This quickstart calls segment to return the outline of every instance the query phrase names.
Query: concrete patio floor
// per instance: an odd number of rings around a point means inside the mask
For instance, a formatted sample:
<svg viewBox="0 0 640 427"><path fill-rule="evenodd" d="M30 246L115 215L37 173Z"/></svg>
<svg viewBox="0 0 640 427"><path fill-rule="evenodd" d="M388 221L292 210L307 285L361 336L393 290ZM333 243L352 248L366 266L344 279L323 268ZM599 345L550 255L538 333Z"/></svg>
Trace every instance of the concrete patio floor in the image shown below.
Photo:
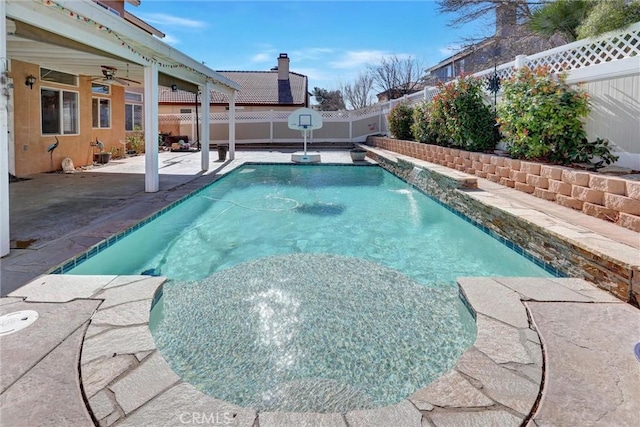
<svg viewBox="0 0 640 427"><path fill-rule="evenodd" d="M238 152L234 162L211 162L209 173L200 173L200 158L198 153L160 153L160 192L144 193L144 157L121 159L99 168L72 175L44 174L10 185L12 254L2 259L1 294L7 297L0 299L0 314L29 309L38 311L40 317L31 328L0 338L0 426L59 425L194 425L203 418L179 417L184 413L235 413L238 419L217 418L218 425L257 425L257 416L246 409L229 407L197 393L167 372L160 374L154 367L166 365L150 343L132 340L126 333L117 340L103 340L91 349L82 347L105 331L117 335L117 329L146 329L145 308L162 279L139 278L149 283L136 291L125 291L133 278L109 276L74 278L67 276L39 276L109 236L123 230L246 161L289 162L290 153L268 152ZM640 362L633 356L633 346L640 341L640 311L585 282L573 279L536 280L520 279L459 279L459 284L480 318L477 342L458 363L455 371L398 405L373 411L356 411L342 415L302 416L294 414L260 414L259 425L412 425L420 426L489 425L633 425L640 410ZM639 253L640 235L524 194L509 193L479 178L481 190L532 207L558 220L576 224ZM351 163L348 152L322 152L324 163ZM83 362L82 377L78 374L82 351L94 355ZM113 320L108 311L116 306L125 310ZM100 371L85 365L102 357ZM136 383L150 385L139 390L130 388ZM93 373L90 383L85 375Z"/></svg>

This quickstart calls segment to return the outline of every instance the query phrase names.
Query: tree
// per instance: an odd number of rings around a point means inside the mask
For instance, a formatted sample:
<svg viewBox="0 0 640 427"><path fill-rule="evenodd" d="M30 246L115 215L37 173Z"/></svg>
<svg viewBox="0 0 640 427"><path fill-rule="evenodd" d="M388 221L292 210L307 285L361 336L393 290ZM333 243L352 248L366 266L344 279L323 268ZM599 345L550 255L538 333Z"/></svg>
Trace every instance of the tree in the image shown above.
<svg viewBox="0 0 640 427"><path fill-rule="evenodd" d="M322 88L315 87L312 94L315 98L318 103L317 109L321 111L335 111L347 109L346 108L341 92L339 90L335 90L329 91Z"/></svg>
<svg viewBox="0 0 640 427"><path fill-rule="evenodd" d="M489 15L494 15L497 8L501 6L504 7L512 7L517 16L518 21L529 18L531 14L529 4L536 4L540 1L513 0L438 0L439 10L442 13L448 13L458 15L449 21L450 26L458 27Z"/></svg>
<svg viewBox="0 0 640 427"><path fill-rule="evenodd" d="M603 33L623 28L633 23L640 21L640 1L636 0L632 1L616 0L598 0L577 29L579 39L598 36Z"/></svg>
<svg viewBox="0 0 640 427"><path fill-rule="evenodd" d="M353 83L346 84L342 87L342 91L344 98L353 110L367 107L373 104L372 87L373 89L373 78L371 74L367 72L361 72Z"/></svg>
<svg viewBox="0 0 640 427"><path fill-rule="evenodd" d="M547 4L535 10L527 24L532 31L545 37L549 38L559 33L563 34L569 42L577 40L578 36L578 28L588 14L595 2L588 0L558 0Z"/></svg>
<svg viewBox="0 0 640 427"><path fill-rule="evenodd" d="M395 55L388 58L382 58L380 63L367 67L374 84L380 92L386 93L388 99L395 99L419 90L422 79L422 65L416 60L411 57L402 59Z"/></svg>

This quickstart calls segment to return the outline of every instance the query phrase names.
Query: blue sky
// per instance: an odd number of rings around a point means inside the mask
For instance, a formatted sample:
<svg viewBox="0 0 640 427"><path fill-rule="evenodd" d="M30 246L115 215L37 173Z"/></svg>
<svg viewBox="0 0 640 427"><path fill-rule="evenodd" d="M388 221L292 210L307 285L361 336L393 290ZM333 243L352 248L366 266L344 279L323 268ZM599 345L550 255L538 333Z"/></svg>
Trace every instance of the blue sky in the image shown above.
<svg viewBox="0 0 640 427"><path fill-rule="evenodd" d="M438 13L436 1L238 1L217 1L209 0L189 1L143 0L138 8L128 6L128 10L165 33L165 42L215 70L267 70L276 65L278 53L288 52L291 70L308 76L310 89L316 86L328 89L337 89L341 83L349 83L370 64L378 63L384 56L412 57L426 67L433 65L450 55L457 49L464 35L478 35L482 24L454 30L445 24L450 17Z"/></svg>

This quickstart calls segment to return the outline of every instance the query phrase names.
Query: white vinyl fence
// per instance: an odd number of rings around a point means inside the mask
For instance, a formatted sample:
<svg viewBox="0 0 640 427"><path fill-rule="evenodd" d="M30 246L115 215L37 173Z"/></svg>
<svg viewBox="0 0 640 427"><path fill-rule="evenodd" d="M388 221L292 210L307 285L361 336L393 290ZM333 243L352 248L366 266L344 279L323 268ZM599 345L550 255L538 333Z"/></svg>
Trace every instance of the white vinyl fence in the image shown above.
<svg viewBox="0 0 640 427"><path fill-rule="evenodd" d="M497 74L502 79L507 79L514 75L516 69L525 66L529 67L548 66L552 72L565 72L569 83L578 85L589 93L592 111L586 121L586 128L589 139L607 138L620 158L618 165L640 170L640 21L624 30L606 34L598 38L581 40L529 56L517 56L514 61L497 66ZM312 133L311 142L362 142L370 135L388 133L387 116L391 108L402 101L413 105L430 100L439 90L435 87L429 87L421 91L398 99L357 110L321 112L324 124L322 128ZM301 133L288 128L287 119L290 112L280 111L242 112L236 111L236 143L268 143L301 142ZM211 143L228 142L228 112L211 113ZM160 123L178 123L181 133L195 137L194 114L166 114L159 117ZM474 74L483 79L493 75L494 67Z"/></svg>

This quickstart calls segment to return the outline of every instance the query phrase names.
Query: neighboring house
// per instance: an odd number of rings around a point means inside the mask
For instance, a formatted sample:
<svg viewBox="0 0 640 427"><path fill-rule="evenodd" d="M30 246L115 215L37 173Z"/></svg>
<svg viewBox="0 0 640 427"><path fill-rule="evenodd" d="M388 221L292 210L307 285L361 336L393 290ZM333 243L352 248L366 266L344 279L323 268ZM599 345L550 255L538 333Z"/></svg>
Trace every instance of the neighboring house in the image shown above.
<svg viewBox="0 0 640 427"><path fill-rule="evenodd" d="M559 46L567 42L560 37L555 37L548 39L537 35L531 32L524 25L517 23L516 7L515 3L506 2L499 5L496 9L496 30L495 35L470 46L427 69L426 82L431 86L454 79L463 74L472 74L490 68L495 65L513 61L517 55L529 55Z"/></svg>
<svg viewBox="0 0 640 427"><path fill-rule="evenodd" d="M309 106L308 83L307 76L289 71L289 56L285 53L281 53L278 58L278 65L268 71L218 71L219 74L238 83L241 88L236 95L236 111L288 111ZM182 90L172 91L170 87L161 88L159 95L159 110L161 114L177 114L191 113L195 107L196 99L195 93ZM228 96L219 92L212 91L210 101L210 112L218 112L228 110ZM198 96L198 102L201 103L201 96Z"/></svg>

